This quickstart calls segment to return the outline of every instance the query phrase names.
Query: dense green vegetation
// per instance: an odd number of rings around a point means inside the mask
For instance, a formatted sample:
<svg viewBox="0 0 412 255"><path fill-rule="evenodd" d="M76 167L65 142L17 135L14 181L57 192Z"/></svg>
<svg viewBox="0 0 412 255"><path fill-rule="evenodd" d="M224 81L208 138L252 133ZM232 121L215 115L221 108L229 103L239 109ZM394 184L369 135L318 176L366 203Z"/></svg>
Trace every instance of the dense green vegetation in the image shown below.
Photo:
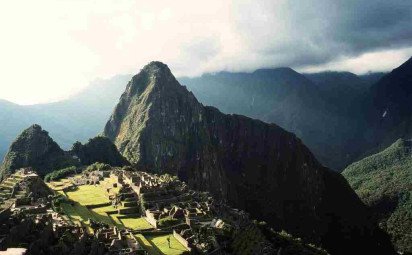
<svg viewBox="0 0 412 255"><path fill-rule="evenodd" d="M78 173L78 171L77 167L73 166L72 166L61 169L57 170L56 170L46 175L44 179L45 182L54 181L68 176L71 175Z"/></svg>
<svg viewBox="0 0 412 255"><path fill-rule="evenodd" d="M262 254L267 244L267 239L274 246L278 254L289 254L312 255L327 255L327 252L311 244L306 244L300 239L292 236L284 231L277 232L267 226L268 225L264 222L257 223L256 221L251 224L240 231L237 231L234 236L234 240L232 247L234 254Z"/></svg>
<svg viewBox="0 0 412 255"><path fill-rule="evenodd" d="M110 165L98 162L94 163L88 166L87 167L84 171L86 172L99 171L107 171L111 169L111 167Z"/></svg>
<svg viewBox="0 0 412 255"><path fill-rule="evenodd" d="M91 165L98 170L109 165L114 166L119 166L130 165L118 151L114 144L108 138L99 136L91 139L84 145L79 142L75 143L69 152L62 150L56 142L50 137L48 132L44 130L38 125L32 125L21 133L12 144L5 158L3 163L0 167L0 180L4 177L12 173L17 169L24 167L31 167L38 172L39 176L44 176L54 171L55 172L47 177L46 181L54 180L68 175L72 173L69 167L75 166L79 167L101 162L99 165Z"/></svg>
<svg viewBox="0 0 412 255"><path fill-rule="evenodd" d="M382 228L389 233L396 248L401 251L412 253L412 153L412 142L400 139L382 152L381 152L366 158L349 166L343 173L346 178L362 200L370 207L372 208Z"/></svg>

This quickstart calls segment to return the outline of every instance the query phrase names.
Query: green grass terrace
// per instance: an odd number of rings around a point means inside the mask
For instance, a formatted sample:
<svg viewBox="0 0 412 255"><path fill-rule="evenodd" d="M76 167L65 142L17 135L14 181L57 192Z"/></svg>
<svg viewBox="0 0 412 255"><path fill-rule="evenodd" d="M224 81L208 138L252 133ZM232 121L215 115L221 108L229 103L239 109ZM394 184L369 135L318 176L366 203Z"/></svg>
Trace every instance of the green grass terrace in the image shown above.
<svg viewBox="0 0 412 255"><path fill-rule="evenodd" d="M113 180L107 178L98 185L85 185L74 187L69 178L48 183L48 186L58 194L66 196L69 201L61 204L60 209L74 224L85 226L91 234L93 230L90 226L90 219L96 222L100 222L120 228L127 228L145 234L135 234L134 236L141 245L152 255L176 255L183 254L188 252L183 245L178 242L173 236L173 234L165 234L157 235L150 231L153 227L146 219L136 212L126 214L118 213L128 211L123 209L128 209L128 202L124 203L116 207L112 206L109 196L119 191L118 188L107 189L107 187L112 187ZM169 248L167 240L169 236L171 245Z"/></svg>
<svg viewBox="0 0 412 255"><path fill-rule="evenodd" d="M132 214L119 214L119 210L126 209L128 207L120 206L114 207L111 203L109 197L109 193L105 190L104 185L81 185L83 186L73 187L66 191L64 191L59 188L55 190L57 194L65 195L72 203L62 203L61 208L62 212L68 216L74 223L78 224L89 225L89 219L94 221L103 223L120 228L127 228L133 230L148 230L154 228L146 220L136 213ZM48 186L50 187L56 186L52 184Z"/></svg>
<svg viewBox="0 0 412 255"><path fill-rule="evenodd" d="M135 237L138 242L146 249L150 255L172 255L189 254L186 248L175 238L174 238L173 234L151 235L147 234L143 235L144 234L136 234ZM170 248L167 240L170 237Z"/></svg>

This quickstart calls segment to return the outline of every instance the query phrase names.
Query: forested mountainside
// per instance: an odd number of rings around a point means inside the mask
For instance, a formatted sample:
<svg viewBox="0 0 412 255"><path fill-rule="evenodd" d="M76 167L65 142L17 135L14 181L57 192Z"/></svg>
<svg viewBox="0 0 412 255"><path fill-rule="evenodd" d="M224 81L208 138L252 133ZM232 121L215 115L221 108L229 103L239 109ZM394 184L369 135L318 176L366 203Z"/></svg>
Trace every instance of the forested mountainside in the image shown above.
<svg viewBox="0 0 412 255"><path fill-rule="evenodd" d="M18 169L28 167L33 168L40 176L44 176L54 171L73 166L88 165L98 162L109 164L113 166L121 166L130 164L120 154L111 141L105 137L96 137L91 139L83 145L79 142L75 143L70 151L65 151L50 137L48 132L38 125L34 124L22 132L12 143L0 167L0 180L13 173Z"/></svg>
<svg viewBox="0 0 412 255"><path fill-rule="evenodd" d="M104 134L112 140L126 159L140 169L153 172L175 174L193 188L200 190L208 190L218 198L228 201L232 205L247 211L254 217L264 220L276 227L285 229L304 238L321 244L334 254L345 254L363 251L378 254L389 254L393 253L389 240L370 219L365 207L341 175L323 167L301 141L293 134L286 131L274 124L269 124L238 115L225 115L215 108L203 106L185 87L180 85L167 66L159 62L151 62L137 75L132 78L128 85L105 128ZM305 82L305 77L297 76Z"/></svg>
<svg viewBox="0 0 412 255"><path fill-rule="evenodd" d="M69 149L72 144L76 141L86 142L89 138L97 135L106 121L124 89L125 83L129 80L131 76L125 75L119 75L107 80L97 80L84 90L66 100L53 103L45 104L23 106L11 103L4 100L0 100L0 132L0 161L2 160L14 138L18 136L23 130L34 123L37 123L50 132L51 136L65 149Z"/></svg>
<svg viewBox="0 0 412 255"><path fill-rule="evenodd" d="M352 164L343 171L343 175L365 204L371 208L379 222L380 227L389 233L395 246L399 251L412 253L412 148L412 141L400 139L389 147L382 151Z"/></svg>
<svg viewBox="0 0 412 255"><path fill-rule="evenodd" d="M0 170L0 175L1 179L5 176L14 172L14 170L25 167L32 167L39 171L39 174L47 174L47 172L73 164L73 159L63 151L57 143L49 136L48 132L44 130L38 125L32 125L21 133L11 145L5 157Z"/></svg>

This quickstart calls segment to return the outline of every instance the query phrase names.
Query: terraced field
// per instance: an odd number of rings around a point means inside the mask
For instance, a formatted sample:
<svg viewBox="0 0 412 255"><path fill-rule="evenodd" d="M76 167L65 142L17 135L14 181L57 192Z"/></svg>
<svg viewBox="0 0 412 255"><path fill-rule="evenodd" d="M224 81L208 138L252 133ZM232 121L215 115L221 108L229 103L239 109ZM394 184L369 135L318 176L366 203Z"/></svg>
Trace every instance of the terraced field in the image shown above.
<svg viewBox="0 0 412 255"><path fill-rule="evenodd" d="M106 205L110 204L110 201L108 197L103 189L100 185L95 186L93 185L81 185L83 186L78 186L74 191L70 191L66 192L66 196L71 200L78 202L79 204L87 206Z"/></svg>
<svg viewBox="0 0 412 255"><path fill-rule="evenodd" d="M159 254L178 255L179 255L187 251L184 246L177 241L172 234L168 234L170 235L152 236L146 236L146 239L155 247L162 252ZM169 237L170 239L170 248L167 240Z"/></svg>
<svg viewBox="0 0 412 255"><path fill-rule="evenodd" d="M50 188L54 189L56 193L66 196L71 202L62 204L61 209L75 224L84 225L92 232L89 219L98 222L102 222L120 228L126 228L134 230L150 230L154 228L142 217L136 213L123 214L118 212L123 212L137 205L132 199L127 199L115 208L110 201L109 196L118 193L120 188L113 187L114 179L106 178L97 185L84 185L69 189L65 191L62 189L73 186L69 178L49 183L47 184ZM188 251L170 234L162 235L148 235L136 234L135 237L144 248L152 255L178 255ZM170 237L171 247L169 247L167 238Z"/></svg>
<svg viewBox="0 0 412 255"><path fill-rule="evenodd" d="M165 255L163 254L172 255L177 255L184 254L188 252L174 237L172 234L160 235L147 235L145 236L141 234L136 234L135 237L138 242L147 250L150 255ZM170 238L170 248L168 243L167 238Z"/></svg>
<svg viewBox="0 0 412 255"><path fill-rule="evenodd" d="M0 184L0 207L2 207L1 205L5 205L5 201L11 197L12 191L14 186L19 182L23 180L23 177L16 173L6 178L8 179L3 180ZM15 195L17 196L15 197L19 197L24 195L19 193Z"/></svg>
<svg viewBox="0 0 412 255"><path fill-rule="evenodd" d="M151 229L154 227L148 223L144 218L140 218L124 217L118 217L118 218L123 225L128 227L129 228L139 230L144 230Z"/></svg>
<svg viewBox="0 0 412 255"><path fill-rule="evenodd" d="M154 228L144 219L135 214L131 215L125 214L119 214L119 210L130 209L130 207L124 206L120 206L114 207L109 200L109 195L118 192L119 188L114 188L107 191L106 187L115 181L109 178L107 178L98 185L82 185L68 191L63 191L62 187L68 187L72 186L70 179L64 179L57 181L48 183L48 186L53 189L59 194L64 195L73 202L72 204L64 203L61 207L62 211L75 223L89 225L89 219L94 221L101 222L120 228L128 228L134 230L146 230Z"/></svg>
<svg viewBox="0 0 412 255"><path fill-rule="evenodd" d="M62 209L66 215L68 215L74 222L78 223L83 222L87 225L89 224L87 220L91 219L98 222L102 222L110 225L114 225L113 221L108 214L99 214L91 210L90 210L85 206L75 203L74 205L68 204L67 205L66 203L62 205Z"/></svg>

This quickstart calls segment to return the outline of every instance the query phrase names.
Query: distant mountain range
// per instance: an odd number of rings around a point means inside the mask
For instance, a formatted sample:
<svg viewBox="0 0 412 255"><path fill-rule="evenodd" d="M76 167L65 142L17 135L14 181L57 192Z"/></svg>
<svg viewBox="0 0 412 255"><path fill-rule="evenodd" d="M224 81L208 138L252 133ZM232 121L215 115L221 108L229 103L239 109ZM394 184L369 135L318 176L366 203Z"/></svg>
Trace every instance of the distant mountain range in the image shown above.
<svg viewBox="0 0 412 255"><path fill-rule="evenodd" d="M222 72L214 74L205 74L200 77L179 79L181 83L187 86L203 104L215 106L225 113L236 113L259 119L271 123L275 123L294 133L304 141L322 163L332 168L339 170L354 160L362 151L361 139L362 133L366 126L362 110L360 110L363 100L374 81L385 74L377 73L360 76L347 72L326 72L311 74L300 74L289 68L278 68L276 69L263 69L250 73L234 73Z"/></svg>
<svg viewBox="0 0 412 255"><path fill-rule="evenodd" d="M80 93L73 96L66 100L54 103L25 106L14 104L4 100L0 100L0 141L0 157L2 160L8 148L14 139L25 129L29 126L35 123L50 131L50 135L65 149L69 149L72 144L76 141L86 142L90 138L95 136L101 132L102 128L109 117L127 83L131 76L125 75L119 75L107 80L98 80L94 82L87 88Z"/></svg>
<svg viewBox="0 0 412 255"><path fill-rule="evenodd" d="M260 69L252 73L238 73L222 72L191 78L183 77L177 79L185 86L204 104L216 107L223 112L240 114L276 124L297 135L324 165L339 171L354 161L382 149L401 137L407 138L410 133L410 120L408 103L409 93L396 92L396 87L392 91L390 84L408 84L408 80L402 80L401 73L410 73L410 60L392 73L371 73L364 75L357 75L347 72L326 72L311 74L301 74L289 68ZM23 129L36 122L43 126L65 150L77 140L84 142L89 138L98 134L111 112L131 75L123 75L95 82L82 92L66 100L54 103L29 106L19 106L6 101L0 101L0 120L2 124L0 128L0 158L4 155L11 142ZM385 112L383 107L390 106L385 116L387 120L381 121ZM400 115L394 119L397 111ZM397 104L398 96L401 101Z"/></svg>

